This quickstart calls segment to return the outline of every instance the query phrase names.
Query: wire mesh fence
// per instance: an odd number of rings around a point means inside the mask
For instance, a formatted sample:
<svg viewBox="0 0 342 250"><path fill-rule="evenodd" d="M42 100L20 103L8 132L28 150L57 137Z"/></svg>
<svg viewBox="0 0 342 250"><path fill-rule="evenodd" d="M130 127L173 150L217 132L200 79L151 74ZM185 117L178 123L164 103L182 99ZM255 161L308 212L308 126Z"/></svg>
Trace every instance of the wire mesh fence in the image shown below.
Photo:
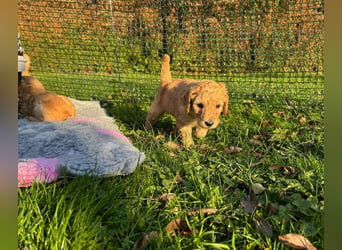
<svg viewBox="0 0 342 250"><path fill-rule="evenodd" d="M25 51L31 58L31 74L41 80L47 88L56 92L81 99L105 99L117 102L129 102L150 103L159 84L160 58L161 53L169 53L173 58L171 66L174 77L206 78L226 83L232 104L247 99L277 105L293 99L302 104L323 103L323 36L324 6L323 0L188 0L118 0L114 1L110 0L18 0L18 28Z"/></svg>

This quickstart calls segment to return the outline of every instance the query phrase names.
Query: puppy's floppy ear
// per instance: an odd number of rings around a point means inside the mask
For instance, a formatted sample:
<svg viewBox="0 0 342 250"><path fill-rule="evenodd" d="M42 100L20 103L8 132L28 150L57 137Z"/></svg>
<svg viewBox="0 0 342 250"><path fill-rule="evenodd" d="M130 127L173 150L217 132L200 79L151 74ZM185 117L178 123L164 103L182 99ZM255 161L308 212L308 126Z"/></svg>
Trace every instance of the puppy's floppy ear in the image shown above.
<svg viewBox="0 0 342 250"><path fill-rule="evenodd" d="M224 83L220 82L218 83L222 88L222 96L221 96L223 103L224 101L223 107L222 114L229 114L230 112L228 110L229 97L228 92L226 88L226 85Z"/></svg>
<svg viewBox="0 0 342 250"><path fill-rule="evenodd" d="M224 103L222 113L222 114L226 115L224 114L229 114L230 112L229 113L228 108L229 98L227 93L224 97L225 101L224 99Z"/></svg>
<svg viewBox="0 0 342 250"><path fill-rule="evenodd" d="M191 88L189 88L185 93L184 91L183 97L184 103L186 107L186 112L189 113L190 113L191 107L192 106L194 97L197 95L197 92L195 88L193 87Z"/></svg>

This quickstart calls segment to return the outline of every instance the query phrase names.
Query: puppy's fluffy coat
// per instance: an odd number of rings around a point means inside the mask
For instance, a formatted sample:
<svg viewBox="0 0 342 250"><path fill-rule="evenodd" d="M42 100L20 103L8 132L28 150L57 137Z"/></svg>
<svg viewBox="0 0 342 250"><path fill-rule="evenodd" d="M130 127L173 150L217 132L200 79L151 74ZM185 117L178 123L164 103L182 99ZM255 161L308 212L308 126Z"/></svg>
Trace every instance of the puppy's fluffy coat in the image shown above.
<svg viewBox="0 0 342 250"><path fill-rule="evenodd" d="M162 61L161 76L161 83L156 96L147 115L145 123L145 128L150 129L153 123L165 113L168 113L174 116L176 120L176 127L180 132L184 147L188 147L194 144L192 137L192 129L196 127L196 137L201 138L205 136L209 130L217 127L220 120L220 114L228 114L228 105L229 99L226 88L224 83L220 83L210 80L176 79L172 79L170 68L170 59L169 55L165 54Z"/></svg>
<svg viewBox="0 0 342 250"><path fill-rule="evenodd" d="M29 58L26 54L25 58L29 60L28 61L25 66L25 71L23 72L21 80L18 87L18 111L21 115L30 120L35 121L62 121L68 118L74 117L76 113L75 107L71 101L66 97L49 91L45 89L43 85L40 81L33 77L29 76L28 70L30 63Z"/></svg>

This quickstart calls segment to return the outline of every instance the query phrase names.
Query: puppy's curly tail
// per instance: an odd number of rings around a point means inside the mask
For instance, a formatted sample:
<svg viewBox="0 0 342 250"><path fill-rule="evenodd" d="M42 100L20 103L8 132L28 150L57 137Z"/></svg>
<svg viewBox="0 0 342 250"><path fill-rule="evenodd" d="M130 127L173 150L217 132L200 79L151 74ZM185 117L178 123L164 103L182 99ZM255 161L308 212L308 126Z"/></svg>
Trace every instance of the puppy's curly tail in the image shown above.
<svg viewBox="0 0 342 250"><path fill-rule="evenodd" d="M168 54L164 54L163 59L162 57L161 74L161 86L172 79L170 68L170 56Z"/></svg>

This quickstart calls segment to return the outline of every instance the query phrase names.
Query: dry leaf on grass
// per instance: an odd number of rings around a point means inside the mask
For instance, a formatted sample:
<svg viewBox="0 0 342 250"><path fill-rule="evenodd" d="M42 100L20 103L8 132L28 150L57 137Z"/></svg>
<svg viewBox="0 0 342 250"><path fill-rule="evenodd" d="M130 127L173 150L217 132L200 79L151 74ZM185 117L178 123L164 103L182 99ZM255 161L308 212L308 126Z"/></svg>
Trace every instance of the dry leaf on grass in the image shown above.
<svg viewBox="0 0 342 250"><path fill-rule="evenodd" d="M160 134L157 135L153 138L156 140L163 139L166 137L164 135Z"/></svg>
<svg viewBox="0 0 342 250"><path fill-rule="evenodd" d="M166 193L162 194L159 198L159 200L166 202L165 203L164 207L168 207L169 206L169 202L176 197L176 194L172 193Z"/></svg>
<svg viewBox="0 0 342 250"><path fill-rule="evenodd" d="M266 160L264 159L262 159L256 162L253 162L251 165L251 167L254 167L261 164Z"/></svg>
<svg viewBox="0 0 342 250"><path fill-rule="evenodd" d="M159 233L156 231L152 231L152 232L145 234L139 239L137 240L133 246L132 250L140 250L144 249L146 245L147 245L149 241L158 236Z"/></svg>
<svg viewBox="0 0 342 250"><path fill-rule="evenodd" d="M249 141L250 144L255 145L260 145L263 143L258 139L251 138Z"/></svg>
<svg viewBox="0 0 342 250"><path fill-rule="evenodd" d="M264 135L256 134L258 135L254 135L253 134L252 139L259 140L263 140L268 138Z"/></svg>
<svg viewBox="0 0 342 250"><path fill-rule="evenodd" d="M240 147L231 146L227 148L225 148L224 147L223 152L229 154L238 153L242 151L243 149Z"/></svg>
<svg viewBox="0 0 342 250"><path fill-rule="evenodd" d="M188 223L184 220L179 218L172 221L166 226L164 230L169 233L170 233L171 236L175 236L175 234L180 234L187 235L191 233L191 231L187 224Z"/></svg>
<svg viewBox="0 0 342 250"><path fill-rule="evenodd" d="M269 215L275 215L277 210L276 209L276 208L272 202L269 202L266 208L266 211L268 211Z"/></svg>
<svg viewBox="0 0 342 250"><path fill-rule="evenodd" d="M263 192L266 188L261 185L263 184L257 183L253 183L251 186L251 188L254 194L259 194Z"/></svg>
<svg viewBox="0 0 342 250"><path fill-rule="evenodd" d="M204 214L214 214L218 211L217 210L216 208L205 208L201 209L195 209L188 212L186 213L189 215Z"/></svg>
<svg viewBox="0 0 342 250"><path fill-rule="evenodd" d="M180 145L175 142L170 141L166 143L167 147L172 150L176 150L180 149Z"/></svg>
<svg viewBox="0 0 342 250"><path fill-rule="evenodd" d="M242 198L240 201L240 203L243 208L245 212L249 213L253 213L258 206L259 204L258 198L256 196L252 191L251 194L247 197Z"/></svg>
<svg viewBox="0 0 342 250"><path fill-rule="evenodd" d="M305 117L301 117L299 120L299 123L302 125L306 124L307 120Z"/></svg>
<svg viewBox="0 0 342 250"><path fill-rule="evenodd" d="M176 194L174 193L163 193L160 197L159 195L159 200L165 201L170 200L171 200L176 197Z"/></svg>
<svg viewBox="0 0 342 250"><path fill-rule="evenodd" d="M217 149L216 148L206 144L201 144L200 147L201 150L205 150L216 151Z"/></svg>
<svg viewBox="0 0 342 250"><path fill-rule="evenodd" d="M301 235L292 233L288 233L290 234L283 235L279 235L278 238L280 241L281 242L286 245L292 247L296 249L315 250L317 250L317 248L307 239Z"/></svg>
<svg viewBox="0 0 342 250"><path fill-rule="evenodd" d="M264 135L256 134L258 135L253 135L249 141L250 144L256 145L260 145L262 144L262 140L264 140L268 138Z"/></svg>
<svg viewBox="0 0 342 250"><path fill-rule="evenodd" d="M252 155L256 157L262 157L263 155L263 153L255 151L251 152Z"/></svg>
<svg viewBox="0 0 342 250"><path fill-rule="evenodd" d="M268 168L271 170L280 170L284 172L287 172L291 174L296 174L296 171L294 167L290 166L274 165L273 165Z"/></svg>
<svg viewBox="0 0 342 250"><path fill-rule="evenodd" d="M243 100L243 104L244 104L250 107L253 107L254 103L254 101L250 100Z"/></svg>
<svg viewBox="0 0 342 250"><path fill-rule="evenodd" d="M274 116L280 115L284 115L286 113L283 111L279 111L272 114Z"/></svg>
<svg viewBox="0 0 342 250"><path fill-rule="evenodd" d="M176 176L176 181L180 183L181 183L185 182L184 178L183 178L179 175Z"/></svg>
<svg viewBox="0 0 342 250"><path fill-rule="evenodd" d="M255 224L256 230L263 238L270 237L272 237L273 233L273 229L272 227L264 218L260 217L253 217L253 220Z"/></svg>
<svg viewBox="0 0 342 250"><path fill-rule="evenodd" d="M243 100L243 104L250 104L255 103L251 100Z"/></svg>
<svg viewBox="0 0 342 250"><path fill-rule="evenodd" d="M267 128L271 128L276 126L273 124L268 120L264 120L263 122L262 120L261 126Z"/></svg>

